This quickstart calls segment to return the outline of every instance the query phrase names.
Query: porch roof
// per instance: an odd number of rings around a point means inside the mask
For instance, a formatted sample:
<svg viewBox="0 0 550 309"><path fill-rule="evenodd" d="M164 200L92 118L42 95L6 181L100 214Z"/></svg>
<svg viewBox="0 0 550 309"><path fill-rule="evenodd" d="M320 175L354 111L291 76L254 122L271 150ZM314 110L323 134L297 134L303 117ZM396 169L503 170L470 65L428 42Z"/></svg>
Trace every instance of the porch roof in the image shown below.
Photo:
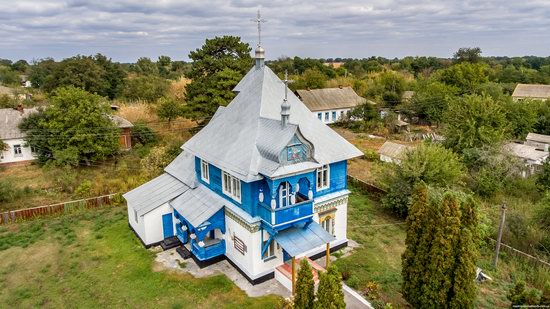
<svg viewBox="0 0 550 309"><path fill-rule="evenodd" d="M333 241L336 238L326 231L316 222L312 222L308 224L304 224L286 229L280 232L274 236L275 241L291 256L296 256L302 254L329 242Z"/></svg>
<svg viewBox="0 0 550 309"><path fill-rule="evenodd" d="M170 202L171 206L192 225L196 228L209 219L221 209L227 203L224 199L204 186L199 184L196 188L188 190L174 200Z"/></svg>

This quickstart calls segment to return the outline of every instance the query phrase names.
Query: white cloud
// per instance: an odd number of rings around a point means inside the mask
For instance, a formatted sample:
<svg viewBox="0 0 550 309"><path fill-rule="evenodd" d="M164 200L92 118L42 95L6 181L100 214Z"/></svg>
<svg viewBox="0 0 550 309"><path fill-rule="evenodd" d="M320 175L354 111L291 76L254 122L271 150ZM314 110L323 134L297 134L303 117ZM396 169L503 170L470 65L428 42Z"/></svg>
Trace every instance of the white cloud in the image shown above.
<svg viewBox="0 0 550 309"><path fill-rule="evenodd" d="M318 57L350 57L422 55L450 56L453 51L463 46L479 46L487 53L503 53L511 55L534 54L547 55L550 45L550 2L543 0L508 1L504 0L440 0L356 0L334 1L322 0L224 1L220 0L200 1L165 0L148 2L127 0L94 1L80 0L52 0L47 2L38 0L0 0L0 58L36 58L52 56L58 59L78 54L92 54L101 52L120 61L133 61L140 56L156 57L164 53L178 59L184 59L189 51L199 47L206 38L225 34L238 35L255 46L255 26L250 20L258 7L262 7L262 13L268 21L264 26L264 42L268 57L274 58L282 54Z"/></svg>

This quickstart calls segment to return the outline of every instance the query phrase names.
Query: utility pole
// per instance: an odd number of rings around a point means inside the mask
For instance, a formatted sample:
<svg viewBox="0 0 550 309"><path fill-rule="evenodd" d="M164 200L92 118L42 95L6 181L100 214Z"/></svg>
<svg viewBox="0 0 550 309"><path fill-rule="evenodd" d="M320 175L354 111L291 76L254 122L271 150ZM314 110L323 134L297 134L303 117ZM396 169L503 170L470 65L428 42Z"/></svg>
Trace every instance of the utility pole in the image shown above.
<svg viewBox="0 0 550 309"><path fill-rule="evenodd" d="M502 237L502 235L504 227L506 212L506 203L503 203L502 207L501 208L501 217L498 234L495 251L495 255L493 264L495 268L496 268L498 261L499 254Z"/></svg>

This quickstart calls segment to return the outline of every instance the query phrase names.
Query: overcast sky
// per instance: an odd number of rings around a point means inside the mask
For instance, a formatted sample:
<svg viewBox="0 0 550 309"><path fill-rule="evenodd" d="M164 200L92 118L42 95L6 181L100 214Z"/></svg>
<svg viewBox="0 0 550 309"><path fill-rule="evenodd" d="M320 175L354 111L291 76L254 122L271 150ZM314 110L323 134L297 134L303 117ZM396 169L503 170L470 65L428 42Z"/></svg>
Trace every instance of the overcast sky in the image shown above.
<svg viewBox="0 0 550 309"><path fill-rule="evenodd" d="M210 0L191 1L183 0L158 0L148 1L126 0L0 0L0 57L14 60L52 57L58 60L78 54L94 54L100 52L120 62L133 62L142 55L156 59L160 55L167 55L178 60L186 60L189 52L201 46L205 39L220 35L237 35L254 47L257 43L255 25L251 20L260 6L267 23L263 24L263 44L268 59L275 59L282 55L308 57L353 57L360 58L372 56L398 57L419 55L449 57L460 47L481 47L484 55L527 55L550 56L550 0L413 0L281 0L259 1L246 0L234 1Z"/></svg>

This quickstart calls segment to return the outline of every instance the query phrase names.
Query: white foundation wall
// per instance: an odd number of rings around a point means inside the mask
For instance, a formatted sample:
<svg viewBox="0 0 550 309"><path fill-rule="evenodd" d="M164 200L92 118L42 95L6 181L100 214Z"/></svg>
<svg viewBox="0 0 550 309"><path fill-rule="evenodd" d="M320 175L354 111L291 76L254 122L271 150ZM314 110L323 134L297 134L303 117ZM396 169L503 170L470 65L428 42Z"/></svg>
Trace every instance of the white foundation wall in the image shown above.
<svg viewBox="0 0 550 309"><path fill-rule="evenodd" d="M335 223L335 236L337 240L340 240L347 239L347 200L344 204L337 207Z"/></svg>
<svg viewBox="0 0 550 309"><path fill-rule="evenodd" d="M275 268L283 263L283 255L282 248L276 246L275 257L264 261L262 258L261 253L262 231L264 234L264 241L268 239L267 232L260 230L253 233L235 221L230 217L226 216L226 233L224 237L226 241L226 251L225 255L245 273L252 279L255 279L270 273L274 271ZM235 236L242 240L246 246L247 250L244 255L235 248L235 244L233 238Z"/></svg>
<svg viewBox="0 0 550 309"><path fill-rule="evenodd" d="M171 206L167 202L146 214L142 217L144 222L145 240L145 244L148 245L162 241L164 238L162 216L165 214L171 214L173 217L173 211ZM176 221L172 218L173 223Z"/></svg>
<svg viewBox="0 0 550 309"><path fill-rule="evenodd" d="M224 236L226 243L226 250L225 255L245 273L251 278L254 279L253 262L253 240L252 233L231 218L232 217L225 216L226 232ZM238 251L235 247L234 237L239 238L246 246L246 252L242 253Z"/></svg>
<svg viewBox="0 0 550 309"><path fill-rule="evenodd" d="M267 274L272 272L275 268L283 263L283 252L282 247L278 246L275 241L275 256L264 260L261 253L262 249L262 236L261 234L262 232L264 237L263 240L265 241L269 239L269 234L265 231L261 230L253 235L254 249L254 267L255 273L259 276Z"/></svg>
<svg viewBox="0 0 550 309"><path fill-rule="evenodd" d="M23 139L10 139L2 141L8 145L8 150L2 151L0 157L0 164L7 163L21 162L34 160L35 158L31 151L31 148L28 146L25 147L26 143ZM15 155L14 150L14 145L21 145L21 155Z"/></svg>
<svg viewBox="0 0 550 309"><path fill-rule="evenodd" d="M128 221L130 225L138 235L141 240L145 243L144 222L143 217L138 216L138 222L135 221L135 216L134 209L129 205L127 206L128 214Z"/></svg>

